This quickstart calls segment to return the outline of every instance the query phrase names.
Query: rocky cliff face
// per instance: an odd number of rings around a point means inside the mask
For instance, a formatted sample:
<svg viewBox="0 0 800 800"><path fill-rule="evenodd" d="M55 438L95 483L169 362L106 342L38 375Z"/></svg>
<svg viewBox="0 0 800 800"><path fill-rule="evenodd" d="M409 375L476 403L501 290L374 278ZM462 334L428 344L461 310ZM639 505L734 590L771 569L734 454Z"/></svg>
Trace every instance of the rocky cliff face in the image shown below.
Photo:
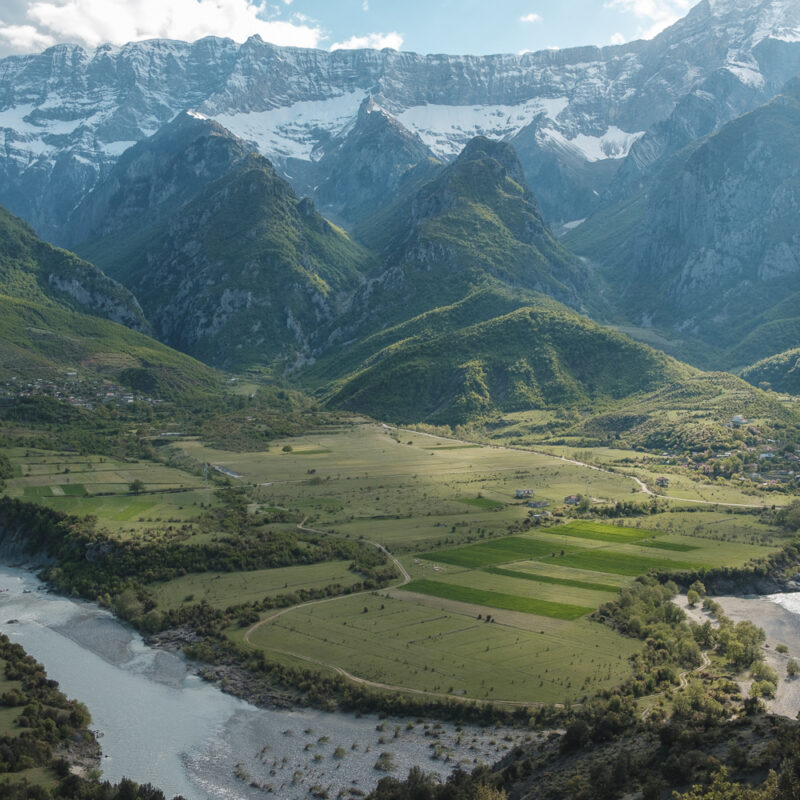
<svg viewBox="0 0 800 800"><path fill-rule="evenodd" d="M363 103L353 124L326 148L325 154L317 164L314 173L319 179L318 185L308 188L323 212L350 225L363 219L391 201L397 194L406 176L420 163L433 159L432 153L419 137L406 129L394 118L381 109L369 98Z"/></svg>
<svg viewBox="0 0 800 800"><path fill-rule="evenodd" d="M195 114L182 114L152 137L132 147L72 214L72 235L92 237L77 248L110 275L135 291L159 340L217 366L232 368L256 365L301 364L312 356L316 334L337 314L342 297L361 283L361 271L370 264L370 255L320 216L309 199L301 200L268 162L215 122Z"/></svg>
<svg viewBox="0 0 800 800"><path fill-rule="evenodd" d="M321 51L274 47L255 37L242 44L210 37L192 44L157 40L88 51L62 44L37 55L9 57L0 61L0 201L30 222L45 236L63 228L72 210L111 168L127 147L154 133L181 110L197 109L251 143L292 178L341 145L341 134L352 125L367 97L441 159L451 159L474 135L526 140L522 162L550 220L569 220L586 214L637 141L642 141L634 157L639 170L668 147L673 135L658 126L684 126L718 80L731 87L715 108L698 110L705 132L744 109L767 99L797 70L800 63L800 2L796 0L702 0L685 18L653 40L620 46L485 57L428 56L390 51ZM343 200L334 192L325 204L335 206ZM330 191L336 180L319 183Z"/></svg>
<svg viewBox="0 0 800 800"><path fill-rule="evenodd" d="M141 332L149 332L149 326L137 301L131 293L92 264L78 258L73 254L52 246L38 239L28 225L0 207L0 294L50 306L65 306L73 310L105 318Z"/></svg>
<svg viewBox="0 0 800 800"><path fill-rule="evenodd" d="M627 209L629 229L616 249L604 246L602 237L580 252L604 264L607 277L617 290L627 316L639 324L694 337L719 351L725 367L739 367L795 345L800 328L797 300L800 287L800 146L800 82L793 82L769 103L728 123L721 130L669 159L652 189L641 193L637 210ZM587 231L602 236L602 226L609 223L599 218L586 223Z"/></svg>

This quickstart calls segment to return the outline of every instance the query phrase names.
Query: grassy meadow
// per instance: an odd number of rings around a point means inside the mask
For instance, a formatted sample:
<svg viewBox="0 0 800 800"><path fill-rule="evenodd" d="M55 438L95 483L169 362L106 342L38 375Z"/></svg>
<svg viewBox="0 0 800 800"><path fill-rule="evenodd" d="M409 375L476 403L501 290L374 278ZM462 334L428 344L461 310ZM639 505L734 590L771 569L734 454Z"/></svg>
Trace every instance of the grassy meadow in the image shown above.
<svg viewBox="0 0 800 800"><path fill-rule="evenodd" d="M467 445L425 434L365 423L331 428L277 442L261 452L228 452L189 438L170 441L192 462L226 469L231 485L244 487L250 516L281 516L264 530L286 533L301 525L333 536L382 544L399 558L411 578L388 589L314 601L279 611L263 611L259 624L229 629L229 635L281 662L326 671L342 671L361 680L412 691L508 702L571 702L619 682L629 673L628 657L642 645L590 620L590 614L636 577L649 571L741 565L780 546L783 535L749 515L725 513L716 508L665 511L647 516L601 522L564 517L564 497L589 492L593 503L650 500L634 480L618 471L603 472L550 455L499 447ZM117 538L181 535L183 541L200 543L216 535L198 522L209 499L202 477L160 463L116 461L110 458L18 449L9 452L14 470L7 492L64 511L93 515ZM250 571L189 573L147 586L157 608L164 611L204 602L218 608L337 585L343 591L362 580L346 560ZM528 489L555 514L542 525L533 525L527 500L515 497L519 489ZM624 450L583 454L579 460L619 461ZM135 479L145 484L140 494L129 489Z"/></svg>

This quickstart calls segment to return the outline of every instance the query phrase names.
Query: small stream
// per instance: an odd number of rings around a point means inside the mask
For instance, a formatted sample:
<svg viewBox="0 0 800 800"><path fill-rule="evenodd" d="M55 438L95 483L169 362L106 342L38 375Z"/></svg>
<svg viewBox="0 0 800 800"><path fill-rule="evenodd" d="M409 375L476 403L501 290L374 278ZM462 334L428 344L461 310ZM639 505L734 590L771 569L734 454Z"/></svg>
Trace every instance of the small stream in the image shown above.
<svg viewBox="0 0 800 800"><path fill-rule="evenodd" d="M168 797L179 794L190 800L277 798L292 800L327 793L328 798L359 796L370 791L386 773L403 778L413 764L445 777L458 763L468 771L481 762L492 763L524 736L521 732L409 720L303 710L293 711L260 709L228 695L192 674L181 657L147 646L140 637L96 605L54 595L28 570L0 566L0 629L42 663L68 696L81 700L88 706L103 752L102 775L113 782L125 777L162 788ZM374 767L382 753L389 772Z"/></svg>

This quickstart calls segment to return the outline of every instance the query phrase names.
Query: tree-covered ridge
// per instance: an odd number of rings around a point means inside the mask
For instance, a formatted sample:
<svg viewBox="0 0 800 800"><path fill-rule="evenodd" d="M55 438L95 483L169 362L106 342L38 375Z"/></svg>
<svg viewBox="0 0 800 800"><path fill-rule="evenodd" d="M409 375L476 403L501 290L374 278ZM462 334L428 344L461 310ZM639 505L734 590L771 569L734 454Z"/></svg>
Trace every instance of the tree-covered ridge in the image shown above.
<svg viewBox="0 0 800 800"><path fill-rule="evenodd" d="M170 399L220 391L220 376L213 369L145 335L113 322L60 307L0 295L0 379L7 381L13 378L23 382L39 379L60 384L68 371L75 371L81 378L107 380L155 398Z"/></svg>
<svg viewBox="0 0 800 800"><path fill-rule="evenodd" d="M452 164L431 171L419 169L425 178L419 183L411 179L403 197L357 229L357 235L380 255L383 266L354 297L349 313L340 323L348 340L356 330L361 336L387 325L396 325L437 308L450 306L481 290L511 291L533 300L544 294L575 307L582 307L591 281L583 264L558 243L542 217L512 147L477 136Z"/></svg>
<svg viewBox="0 0 800 800"><path fill-rule="evenodd" d="M607 402L654 390L667 383L689 377L692 370L655 351L613 331L601 327L569 311L523 308L485 322L436 335L398 342L373 355L366 367L345 379L328 401L333 405L396 421L458 424L483 418L497 412L557 406L574 406Z"/></svg>
<svg viewBox="0 0 800 800"><path fill-rule="evenodd" d="M777 392L792 394L800 394L800 348L794 348L762 360L744 369L741 374L742 378L757 386L767 386Z"/></svg>
<svg viewBox="0 0 800 800"><path fill-rule="evenodd" d="M270 163L216 123L183 115L166 129L138 145L75 214L84 215L87 235L91 230L96 235L77 249L135 292L160 340L217 366L240 368L304 363L318 345L319 331L338 314L344 295L354 290L373 261L371 254L318 214L311 200L299 198L289 184L278 175ZM116 206L115 198L124 204L122 214ZM107 210L110 222L101 217Z"/></svg>
<svg viewBox="0 0 800 800"><path fill-rule="evenodd" d="M54 308L64 308L109 319L141 331L147 331L149 327L134 296L120 284L104 275L99 269L71 253L43 242L26 223L0 206L0 294Z"/></svg>

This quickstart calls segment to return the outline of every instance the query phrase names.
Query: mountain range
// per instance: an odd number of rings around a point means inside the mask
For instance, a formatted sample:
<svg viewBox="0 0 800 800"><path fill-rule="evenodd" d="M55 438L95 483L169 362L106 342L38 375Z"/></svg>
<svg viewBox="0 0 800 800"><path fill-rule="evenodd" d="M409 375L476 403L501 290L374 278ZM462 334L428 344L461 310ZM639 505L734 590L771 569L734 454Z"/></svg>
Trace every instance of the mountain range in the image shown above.
<svg viewBox="0 0 800 800"><path fill-rule="evenodd" d="M783 390L786 355L800 340L795 294L800 290L800 240L797 227L800 99L800 0L703 0L683 19L654 39L621 46L486 57L423 56L386 50L322 52L208 38L194 43L152 41L86 51L70 45L0 60L0 201L43 236L79 255L46 245L10 213L3 216L3 294L14 302L109 319L218 368L280 376L324 396L330 404L400 420L459 423L526 408L607 406L699 377L699 372L652 349L664 350L705 369L742 369L748 380Z"/></svg>

